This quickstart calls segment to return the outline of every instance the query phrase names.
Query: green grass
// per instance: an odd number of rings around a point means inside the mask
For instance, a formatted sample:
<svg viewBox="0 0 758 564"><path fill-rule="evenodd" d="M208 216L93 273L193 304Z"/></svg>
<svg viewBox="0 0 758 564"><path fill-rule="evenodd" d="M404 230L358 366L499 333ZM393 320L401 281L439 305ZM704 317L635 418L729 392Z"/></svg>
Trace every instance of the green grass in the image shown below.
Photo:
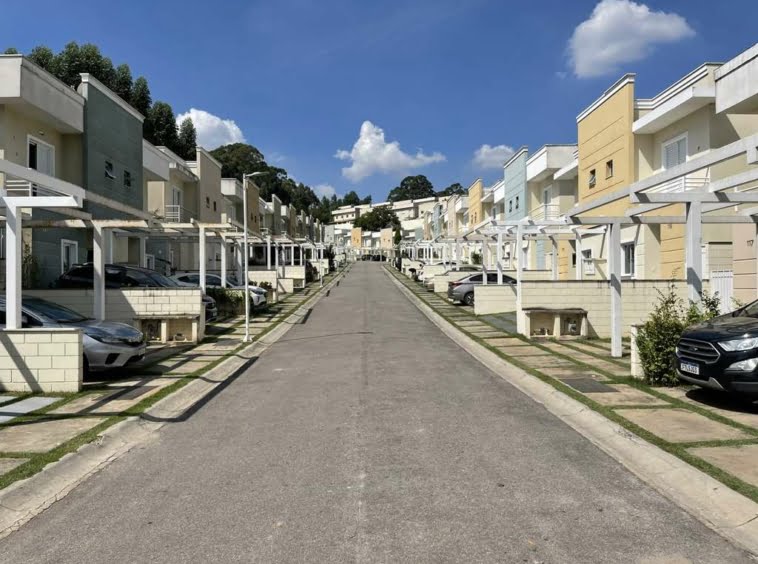
<svg viewBox="0 0 758 564"><path fill-rule="evenodd" d="M600 404L561 381L543 373L516 357L511 356L499 349L488 344L484 339L470 333L463 327L457 325L456 320L449 318L442 312L436 310L433 304L417 293L418 298L443 318L483 347L536 378L600 414L646 441L679 458L709 475L731 489L753 500L758 502L758 487L748 483L692 454L686 449L702 446L733 446L752 444L758 444L758 431L752 428L707 410L661 393L643 382L632 378L621 378L597 368L575 360L569 356L551 350L518 334L514 334L498 329L507 336L525 341L542 349L557 357L569 360L577 366L605 376L613 383L625 384L639 389L668 402L670 406L644 406L644 408L683 408L724 424L742 430L756 438L750 439L681 443L672 443L663 439L626 419L616 411L619 407L607 406ZM388 272L404 286L410 290L415 283L387 268ZM626 409L635 406L622 406Z"/></svg>

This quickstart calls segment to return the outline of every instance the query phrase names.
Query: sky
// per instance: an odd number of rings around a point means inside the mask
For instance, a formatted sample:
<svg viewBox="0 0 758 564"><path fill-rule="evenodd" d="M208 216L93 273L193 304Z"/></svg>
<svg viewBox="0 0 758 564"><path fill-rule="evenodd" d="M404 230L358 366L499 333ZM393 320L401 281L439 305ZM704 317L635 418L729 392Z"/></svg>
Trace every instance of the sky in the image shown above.
<svg viewBox="0 0 758 564"><path fill-rule="evenodd" d="M23 2L4 2L0 28L3 47L12 46L25 53L42 43L57 51L69 41L96 43L115 64L128 63L135 78L143 74L149 81L153 99L169 102L179 116L192 115L202 145L209 149L223 143L245 141L261 149L269 163L286 169L291 176L326 195L342 195L351 190L380 202L405 175L425 174L438 190L458 181L466 188L479 177L489 184L502 177L502 162L523 144L535 150L546 143L576 142L576 116L627 71L637 73L636 96L649 98L706 61L725 62L757 41L758 4L753 0L541 0L525 2L502 0L383 0L379 2L333 0L222 1L162 0L122 2L38 0L33 11Z"/></svg>

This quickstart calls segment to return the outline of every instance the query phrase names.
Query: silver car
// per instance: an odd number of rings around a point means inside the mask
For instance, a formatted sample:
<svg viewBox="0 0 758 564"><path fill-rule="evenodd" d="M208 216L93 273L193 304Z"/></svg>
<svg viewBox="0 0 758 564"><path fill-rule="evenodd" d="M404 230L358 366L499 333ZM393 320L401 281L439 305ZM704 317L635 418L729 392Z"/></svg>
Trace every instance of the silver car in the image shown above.
<svg viewBox="0 0 758 564"><path fill-rule="evenodd" d="M474 306L474 286L483 285L484 273L478 273L466 277L459 280L448 283L448 290L447 295L450 300L454 302L461 302L466 305L470 306ZM487 272L487 284L497 284L498 278L497 273ZM516 280L509 276L503 274L503 284L516 284Z"/></svg>
<svg viewBox="0 0 758 564"><path fill-rule="evenodd" d="M24 328L43 327L69 327L81 329L83 334L84 364L84 372L120 367L142 360L147 349L142 332L125 323L89 319L74 311L58 304L39 298L24 298L22 302L22 324ZM6 301L0 298L0 321L5 324Z"/></svg>
<svg viewBox="0 0 758 564"><path fill-rule="evenodd" d="M267 291L255 285L250 284L249 289L250 293L251 307L264 307L267 303ZM178 274L172 277L180 286L187 286L198 287L200 282L200 276L198 273L186 272L188 273ZM206 287L222 287L221 275L212 274L206 274ZM235 277L227 276L227 288L239 290L244 290L244 284L240 285Z"/></svg>

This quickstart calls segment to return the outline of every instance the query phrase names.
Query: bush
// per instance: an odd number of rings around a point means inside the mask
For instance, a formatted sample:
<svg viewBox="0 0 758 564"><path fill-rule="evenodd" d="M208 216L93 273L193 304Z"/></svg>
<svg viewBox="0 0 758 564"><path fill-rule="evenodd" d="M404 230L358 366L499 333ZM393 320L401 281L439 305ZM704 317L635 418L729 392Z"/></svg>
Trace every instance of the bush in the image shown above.
<svg viewBox="0 0 758 564"><path fill-rule="evenodd" d="M659 299L653 312L638 333L636 343L646 382L652 385L674 386L678 384L675 363L675 349L684 329L691 325L709 320L719 314L720 299L718 295L710 296L703 292L700 303L690 302L689 307L685 308L683 301L676 293L672 284L666 293L659 291Z"/></svg>
<svg viewBox="0 0 758 564"><path fill-rule="evenodd" d="M474 252L471 255L471 263L475 265L481 265L482 263L482 256L480 253Z"/></svg>
<svg viewBox="0 0 758 564"><path fill-rule="evenodd" d="M242 315L245 313L244 304L244 291L232 289L216 287L207 287L206 294L215 299L220 315Z"/></svg>

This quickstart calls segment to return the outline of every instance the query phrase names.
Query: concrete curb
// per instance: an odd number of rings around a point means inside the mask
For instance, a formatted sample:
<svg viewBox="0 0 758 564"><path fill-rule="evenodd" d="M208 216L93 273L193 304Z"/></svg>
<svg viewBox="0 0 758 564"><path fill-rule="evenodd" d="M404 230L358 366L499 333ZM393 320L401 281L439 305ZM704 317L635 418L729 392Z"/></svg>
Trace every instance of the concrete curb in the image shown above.
<svg viewBox="0 0 758 564"><path fill-rule="evenodd" d="M758 504L676 457L649 443L546 383L509 363L465 334L418 298L390 273L385 272L407 298L452 340L482 364L548 410L647 483L709 527L737 545L758 556Z"/></svg>
<svg viewBox="0 0 758 564"><path fill-rule="evenodd" d="M0 539L7 536L63 498L93 475L135 448L143 448L157 438L157 433L163 426L180 417L246 365L252 359L261 355L288 332L293 324L286 321L304 317L309 309L323 298L327 290L332 288L343 276L342 271L322 288L318 289L313 298L300 305L259 340L252 343L182 388L162 399L139 417L131 417L108 428L94 441L65 456L29 478L14 483L0 492Z"/></svg>

